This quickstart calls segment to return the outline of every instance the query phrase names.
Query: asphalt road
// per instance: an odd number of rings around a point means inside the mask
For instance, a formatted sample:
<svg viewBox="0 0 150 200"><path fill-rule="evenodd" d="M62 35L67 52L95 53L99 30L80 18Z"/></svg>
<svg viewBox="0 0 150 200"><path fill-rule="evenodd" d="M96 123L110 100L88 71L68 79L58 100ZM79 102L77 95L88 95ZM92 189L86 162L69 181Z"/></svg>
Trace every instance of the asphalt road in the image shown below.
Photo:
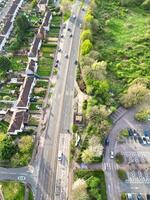
<svg viewBox="0 0 150 200"><path fill-rule="evenodd" d="M80 35L79 22L78 16L76 20L71 19L67 25L72 29L73 38L70 38L70 33L71 32L67 31L64 37L62 53L58 75L58 79L55 88L51 110L49 117L48 123L43 149L42 157L40 162L39 173L37 184L38 184L36 196L36 200L54 199L55 192L55 188L57 163L57 158L59 142L60 133L65 133L70 127L71 122L72 118L72 104L73 92L75 72L75 67L74 63L77 56L77 50L79 46L79 33ZM73 8L73 13L78 13L80 3L78 0ZM70 58L64 58L66 53Z"/></svg>

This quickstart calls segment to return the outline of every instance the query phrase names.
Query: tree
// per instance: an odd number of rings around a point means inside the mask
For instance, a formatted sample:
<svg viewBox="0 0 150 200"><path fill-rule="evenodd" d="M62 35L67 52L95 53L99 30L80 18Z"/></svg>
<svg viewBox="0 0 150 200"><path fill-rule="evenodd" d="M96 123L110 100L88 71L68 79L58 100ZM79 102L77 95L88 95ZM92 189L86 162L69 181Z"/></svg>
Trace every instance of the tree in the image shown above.
<svg viewBox="0 0 150 200"><path fill-rule="evenodd" d="M99 62L95 61L92 66L92 75L94 79L100 80L104 80L106 78L107 70L106 72L107 63L104 61Z"/></svg>
<svg viewBox="0 0 150 200"><path fill-rule="evenodd" d="M4 56L0 56L0 69L3 69L1 70L6 71L10 69L11 67L11 62L8 58Z"/></svg>
<svg viewBox="0 0 150 200"><path fill-rule="evenodd" d="M142 3L142 7L146 10L150 10L150 0L146 0Z"/></svg>
<svg viewBox="0 0 150 200"><path fill-rule="evenodd" d="M23 153L30 152L32 149L33 145L33 141L32 136L24 136L20 139L19 144L19 146L18 144L20 152Z"/></svg>
<svg viewBox="0 0 150 200"><path fill-rule="evenodd" d="M93 135L90 139L89 142L89 150L92 151L95 157L100 157L102 154L103 150L103 146L101 144L100 137L98 136Z"/></svg>
<svg viewBox="0 0 150 200"><path fill-rule="evenodd" d="M142 102L146 99L148 99L148 96L150 92L149 89L148 90L144 84L136 83L138 84L132 84L128 89L126 93L122 95L121 99L120 99L122 104L127 108L134 106Z"/></svg>
<svg viewBox="0 0 150 200"><path fill-rule="evenodd" d="M84 18L84 24L85 28L91 28L91 24L92 24L94 18L91 12L91 10L88 10Z"/></svg>
<svg viewBox="0 0 150 200"><path fill-rule="evenodd" d="M92 34L90 29L86 29L88 30L83 30L83 32L81 34L81 40L84 41L84 40L89 39L91 42L92 38Z"/></svg>
<svg viewBox="0 0 150 200"><path fill-rule="evenodd" d="M86 39L81 45L81 55L85 55L88 54L93 47L93 46L89 39Z"/></svg>
<svg viewBox="0 0 150 200"><path fill-rule="evenodd" d="M87 149L83 151L81 157L83 162L86 163L91 163L93 159L94 155L93 152L88 149Z"/></svg>
<svg viewBox="0 0 150 200"><path fill-rule="evenodd" d="M5 138L4 139L4 140L0 142L0 158L3 160L9 160L16 151L17 150L17 146L15 144L12 140L11 137L7 137Z"/></svg>
<svg viewBox="0 0 150 200"><path fill-rule="evenodd" d="M95 177L91 176L88 180L88 182L87 182L90 194L91 197L94 197L92 199L102 200L101 194L100 193L99 188L101 184L100 178Z"/></svg>
<svg viewBox="0 0 150 200"><path fill-rule="evenodd" d="M87 185L84 179L79 179L75 181L72 187L72 194L73 200L89 200L89 198L87 192Z"/></svg>

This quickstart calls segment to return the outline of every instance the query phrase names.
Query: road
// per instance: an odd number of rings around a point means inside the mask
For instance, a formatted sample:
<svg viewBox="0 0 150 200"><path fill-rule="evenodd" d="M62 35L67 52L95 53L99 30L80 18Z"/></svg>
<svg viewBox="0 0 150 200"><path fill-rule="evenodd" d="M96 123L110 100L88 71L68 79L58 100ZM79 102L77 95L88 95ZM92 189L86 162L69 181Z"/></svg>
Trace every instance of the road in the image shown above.
<svg viewBox="0 0 150 200"><path fill-rule="evenodd" d="M55 90L51 107L51 111L49 116L45 139L43 147L43 151L42 156L40 163L38 181L37 180L38 187L36 195L36 200L49 199L54 199L55 192L55 188L57 163L58 148L59 144L59 139L61 134L68 134L67 131L70 127L72 120L72 107L73 93L75 73L75 67L76 67L74 63L77 57L78 50L79 46L79 41L80 29L79 27L81 14L79 12L79 17L74 20L70 19L68 25L72 30L73 37L70 37L70 33L71 32L67 31L64 37L62 53L58 74L58 79L55 88ZM73 8L73 13L78 13L80 6L80 1L77 1ZM67 54L69 58L64 57Z"/></svg>

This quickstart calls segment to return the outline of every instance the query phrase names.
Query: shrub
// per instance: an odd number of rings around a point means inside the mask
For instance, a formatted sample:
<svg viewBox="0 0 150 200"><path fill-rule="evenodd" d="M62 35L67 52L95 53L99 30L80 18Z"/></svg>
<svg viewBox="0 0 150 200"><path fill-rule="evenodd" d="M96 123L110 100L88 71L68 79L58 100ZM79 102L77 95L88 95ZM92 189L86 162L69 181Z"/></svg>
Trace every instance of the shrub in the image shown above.
<svg viewBox="0 0 150 200"><path fill-rule="evenodd" d="M150 108L143 108L142 110L138 111L135 115L135 119L138 121L143 121L143 122L147 121L148 117L150 114Z"/></svg>
<svg viewBox="0 0 150 200"><path fill-rule="evenodd" d="M118 169L117 171L119 179L123 181L125 181L127 179L127 175L125 170L121 169Z"/></svg>
<svg viewBox="0 0 150 200"><path fill-rule="evenodd" d="M81 45L81 54L84 55L88 54L93 47L93 46L90 40L88 39L86 39Z"/></svg>
<svg viewBox="0 0 150 200"><path fill-rule="evenodd" d="M124 158L122 154L121 153L117 153L115 157L115 159L118 164L122 164L124 162Z"/></svg>

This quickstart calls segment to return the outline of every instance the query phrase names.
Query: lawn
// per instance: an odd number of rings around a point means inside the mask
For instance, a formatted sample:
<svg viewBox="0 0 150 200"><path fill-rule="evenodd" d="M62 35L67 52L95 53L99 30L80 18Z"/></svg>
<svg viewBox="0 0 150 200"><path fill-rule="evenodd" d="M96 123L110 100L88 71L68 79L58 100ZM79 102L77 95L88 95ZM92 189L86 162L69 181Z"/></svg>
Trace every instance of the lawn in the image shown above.
<svg viewBox="0 0 150 200"><path fill-rule="evenodd" d="M23 183L15 182L11 181L13 182L0 182L1 187L2 185L2 190L5 200L24 200L25 187Z"/></svg>
<svg viewBox="0 0 150 200"><path fill-rule="evenodd" d="M90 199L94 200L98 200L98 198L95 194L102 197L100 198L103 200L107 200L106 187L105 179L104 174L105 173L101 170L97 171L83 170L76 170L74 176L75 180L80 179L78 178L83 179L86 181L86 182L88 186L87 190L89 195ZM93 188L91 182L95 177L97 180L98 185L93 185Z"/></svg>
<svg viewBox="0 0 150 200"><path fill-rule="evenodd" d="M27 61L27 56L14 56L10 57L10 60L12 64L12 68L13 70L19 72L17 71L21 72L19 71L24 71L26 67Z"/></svg>

